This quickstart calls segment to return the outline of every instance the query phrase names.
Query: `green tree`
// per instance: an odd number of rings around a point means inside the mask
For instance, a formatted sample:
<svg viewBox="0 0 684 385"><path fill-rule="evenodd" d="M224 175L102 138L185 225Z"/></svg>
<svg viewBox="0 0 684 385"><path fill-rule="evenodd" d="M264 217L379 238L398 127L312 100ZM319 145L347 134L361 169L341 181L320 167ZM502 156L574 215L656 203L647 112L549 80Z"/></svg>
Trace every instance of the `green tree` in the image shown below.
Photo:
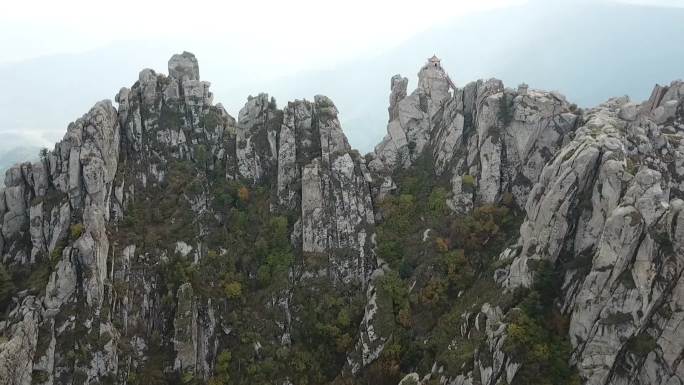
<svg viewBox="0 0 684 385"><path fill-rule="evenodd" d="M381 204L382 211L385 221L377 228L378 246L377 251L380 257L392 265L397 266L402 259L405 251L403 244L410 235L417 231L417 226L420 224L416 222L415 214L416 206L414 195L408 194L403 194L398 196L388 196Z"/></svg>
<svg viewBox="0 0 684 385"><path fill-rule="evenodd" d="M428 208L433 216L439 217L447 214L449 209L446 203L448 197L448 193L446 189L442 187L438 187L433 189L428 199Z"/></svg>
<svg viewBox="0 0 684 385"><path fill-rule="evenodd" d="M559 311L554 303L559 291L561 280L549 262L541 262L535 269L535 281L532 289L523 299L518 308L510 312L504 351L513 357L515 361L522 364L516 377L516 383L536 385L574 385L580 383L577 373L569 364L572 348L567 336L567 320Z"/></svg>
<svg viewBox="0 0 684 385"><path fill-rule="evenodd" d="M465 256L463 249L457 249L444 254L443 253L442 261L449 284L458 287L459 289L463 289L471 285L475 277L475 272L467 258Z"/></svg>
<svg viewBox="0 0 684 385"><path fill-rule="evenodd" d="M214 374L208 381L208 385L225 385L230 383L230 368L232 357L231 351L225 350L217 356L217 360Z"/></svg>
<svg viewBox="0 0 684 385"><path fill-rule="evenodd" d="M47 148L44 147L40 149L39 156L41 161L43 162L47 162L49 152Z"/></svg>
<svg viewBox="0 0 684 385"><path fill-rule="evenodd" d="M242 295L242 285L238 282L232 282L224 284L224 291L226 296L230 299L236 299L241 297Z"/></svg>

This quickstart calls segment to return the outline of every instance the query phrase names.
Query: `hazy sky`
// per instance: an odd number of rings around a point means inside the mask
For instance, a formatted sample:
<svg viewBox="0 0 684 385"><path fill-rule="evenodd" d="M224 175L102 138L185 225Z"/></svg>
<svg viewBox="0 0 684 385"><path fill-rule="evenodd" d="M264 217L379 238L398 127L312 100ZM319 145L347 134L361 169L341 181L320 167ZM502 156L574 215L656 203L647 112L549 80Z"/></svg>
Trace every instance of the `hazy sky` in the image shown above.
<svg viewBox="0 0 684 385"><path fill-rule="evenodd" d="M431 0L428 7L423 8L414 0L371 1L367 0L346 0L333 7L329 1L311 0L210 1L206 0L120 0L109 2L86 0L52 0L22 1L0 0L0 67L27 64L26 69L40 62L51 63L51 58L75 53L74 60L108 60L101 54L103 46L115 53L117 47L150 46L143 64L138 56L130 59L138 65L125 80L100 97L112 97L119 87L132 84L139 70L146 67L166 72L166 61L171 54L187 48L199 56L201 70L213 62L222 64L227 72L236 72L230 84L260 83L311 70L326 69L380 50L388 50L416 34L461 16L493 9L524 4L527 0ZM0 151L4 151L27 138L29 143L44 146L59 138L68 121L22 121L20 114L3 110L0 102L0 133L6 140ZM247 75L225 65L231 57L239 57L240 66L248 56L252 71ZM50 87L60 79L49 79L41 87ZM98 57L79 57L99 50ZM16 87L31 86L23 81L18 81ZM100 67L106 71L112 71L104 61ZM38 80L43 77L32 68ZM85 112L86 106L79 106L79 111ZM82 75L94 80L89 72ZM37 68L47 73L55 70ZM231 113L238 116L233 105ZM48 105L34 107L50 109ZM113 78L121 75L110 73ZM14 90L6 89L12 95Z"/></svg>
<svg viewBox="0 0 684 385"><path fill-rule="evenodd" d="M279 65L268 67L283 73L264 74L264 76L278 76L284 73L319 68L381 48L386 49L403 41L420 32L459 17L482 11L525 4L531 0L347 0L336 3L318 0L270 0L248 1L174 0L118 0L111 2L84 0L45 0L23 1L1 0L0 25L0 63L13 62L54 54L83 52L121 41L176 39L209 39L221 41L221 49L228 51L226 55L249 55L260 60L274 61ZM669 6L684 6L684 0L565 0L565 2L617 2ZM292 46L302 48L292 56ZM550 2L562 0L542 0Z"/></svg>
<svg viewBox="0 0 684 385"><path fill-rule="evenodd" d="M563 3L567 5L620 3L684 8L684 0L349 0L337 2L319 0L261 1L155 0L120 0L109 2L86 0L46 0L22 1L0 0L0 77L4 91L0 98L0 155L17 145L48 146L63 135L68 122L78 117L98 100L113 97L120 87L129 86L136 80L138 71L146 67L166 73L166 62L172 53L188 49L198 55L202 79L212 81L217 102L223 102L234 117L248 94L265 91L276 95L280 105L292 98L312 98L315 93L328 93L338 103L344 128L352 143L364 151L370 150L384 133L389 76L400 71L413 82L417 71L425 57L432 54L431 41L420 40L442 26L464 24L480 14L480 30L494 29L488 41L479 42L480 36L452 35L437 54L450 57L446 64L454 76L462 75L464 81L499 75L512 82L535 78L531 74L509 76L492 62L518 70L529 67L529 62L506 64L521 44L511 46L507 40L528 39L529 46L551 52L560 44L557 37L542 41L562 20L527 16L526 5ZM643 68L634 63L630 68L647 76L648 87L639 84L639 92L646 93L655 81L667 81L680 76L678 71L665 71L657 65ZM379 66L377 58L411 40L411 51L365 74L358 73L365 64ZM675 56L662 54L668 51L679 53L682 36L673 36L660 42L669 46L645 54L672 61ZM626 73L608 85L593 83L589 86L625 93L617 84L636 82L634 73ZM522 15L527 21L504 18L490 27L487 10ZM591 53L599 60L620 42L620 35L615 42L599 43L601 52ZM648 28L638 21L627 27L646 37ZM574 79L552 68L547 75L550 79ZM556 87L556 83L538 79L539 87ZM611 34L610 19L597 27ZM574 92L561 82L560 91ZM657 79L653 71L668 77ZM339 84L329 84L331 75Z"/></svg>
<svg viewBox="0 0 684 385"><path fill-rule="evenodd" d="M523 4L530 0L347 0L335 3L329 1L309 0L212 1L208 0L118 0L111 2L84 0L45 0L19 1L3 0L0 15L0 45L3 49L0 62L13 61L51 54L69 52L80 52L117 41L169 37L211 37L222 36L234 41L246 54L283 49L283 42L292 39L292 44L317 46L316 57L289 58L306 62L335 59L374 47L400 41L420 31L458 16L489 9ZM569 1L604 1L667 6L684 6L684 0L564 0ZM560 0L543 0L551 2Z"/></svg>
<svg viewBox="0 0 684 385"><path fill-rule="evenodd" d="M77 53L122 40L155 40L171 38L189 39L208 38L221 41L221 49L228 50L227 55L250 55L257 59L279 62L278 71L310 69L355 56L360 53L398 43L414 34L460 15L495 8L522 4L526 0L433 0L423 3L412 0L371 1L367 0L347 0L335 3L318 0L209 1L205 0L120 0L109 2L86 0L11 1L3 0L4 4L0 16L0 44L3 48L0 62L17 61L57 53ZM292 56L292 46L302 48Z"/></svg>

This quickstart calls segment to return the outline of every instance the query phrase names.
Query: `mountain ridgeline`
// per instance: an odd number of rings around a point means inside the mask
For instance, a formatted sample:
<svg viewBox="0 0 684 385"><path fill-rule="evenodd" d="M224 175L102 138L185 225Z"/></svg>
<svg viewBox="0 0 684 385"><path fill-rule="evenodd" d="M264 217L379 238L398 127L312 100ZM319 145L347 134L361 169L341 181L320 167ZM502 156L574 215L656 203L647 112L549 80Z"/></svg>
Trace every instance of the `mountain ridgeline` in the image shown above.
<svg viewBox="0 0 684 385"><path fill-rule="evenodd" d="M10 167L0 199L0 385L99 384L279 384L467 385L524 384L684 384L684 97L684 81L655 87L649 100L637 105L625 97L611 99L595 108L581 110L558 93L532 89L524 84L512 90L493 78L455 87L435 56L420 69L417 89L407 92L408 79L396 75L391 80L386 137L365 157L350 147L340 125L336 106L324 95L279 106L266 94L250 97L236 119L213 101L208 82L200 80L198 61L186 51L170 58L167 76L145 68L132 88L121 88L113 103L103 100L69 126L63 140L36 161Z"/></svg>

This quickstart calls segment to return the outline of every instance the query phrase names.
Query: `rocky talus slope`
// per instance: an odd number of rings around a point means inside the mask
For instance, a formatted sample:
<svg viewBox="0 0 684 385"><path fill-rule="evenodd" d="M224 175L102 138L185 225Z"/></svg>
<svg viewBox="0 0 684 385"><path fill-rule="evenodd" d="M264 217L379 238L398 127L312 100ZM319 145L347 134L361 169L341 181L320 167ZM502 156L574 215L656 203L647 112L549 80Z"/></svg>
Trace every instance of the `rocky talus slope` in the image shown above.
<svg viewBox="0 0 684 385"><path fill-rule="evenodd" d="M397 75L390 82L387 135L366 157L351 148L342 130L334 103L324 95L279 106L266 94L250 97L235 119L216 103L193 55L186 52L171 57L167 76L145 68L133 86L119 90L114 102L102 101L68 127L65 138L37 162L18 164L7 171L0 201L0 384L406 384L684 384L684 82L655 87L649 100L637 105L624 96L583 111L560 94L532 89L523 84L512 90L495 78L454 87L438 59L432 57L419 71L417 88L408 94L408 79Z"/></svg>

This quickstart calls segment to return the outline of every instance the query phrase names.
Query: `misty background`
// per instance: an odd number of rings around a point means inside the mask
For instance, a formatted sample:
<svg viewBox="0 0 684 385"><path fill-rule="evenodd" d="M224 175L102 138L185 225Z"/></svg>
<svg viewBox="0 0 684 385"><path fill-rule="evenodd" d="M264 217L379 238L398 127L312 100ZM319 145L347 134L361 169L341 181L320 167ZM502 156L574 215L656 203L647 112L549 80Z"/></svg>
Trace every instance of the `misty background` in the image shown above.
<svg viewBox="0 0 684 385"><path fill-rule="evenodd" d="M210 8L206 30L198 30L191 21L183 31L185 18L195 17L177 10L178 20L161 20L165 28L182 30L173 35L155 34L155 24L142 28L153 32L136 34L136 24L120 24L122 29L102 38L85 34L83 42L61 29L20 28L27 19L0 20L0 43L5 46L0 61L0 169L19 161L36 159L40 147L50 147L65 134L68 123L83 115L97 100L112 99L121 87L129 87L137 80L139 71L147 67L166 74L169 56L186 50L194 53L199 60L201 80L210 81L215 103L222 103L235 118L249 95L265 92L275 97L280 107L294 99L313 99L314 94L326 94L337 104L343 128L352 146L364 153L372 150L385 134L391 75L400 74L409 78L409 93L416 85L416 74L429 55L436 54L458 87L479 78L498 77L510 88L526 81L532 88L557 90L581 107L591 107L613 96L628 95L638 102L648 97L655 83L665 84L684 77L684 1L591 0L575 1L484 1L478 8L456 0L453 10L440 2L386 3L387 8L372 8L367 15L362 1L338 15L334 9L318 8L289 24L285 13L272 21L272 28L259 24L260 15L228 14L223 21ZM129 15L140 25L164 15ZM49 43L49 33L57 41L71 44L63 47ZM412 7L395 14L394 7ZM301 25L301 20L317 20L310 25ZM414 13L420 22L410 24ZM243 24L234 24L232 20L243 20Z"/></svg>

